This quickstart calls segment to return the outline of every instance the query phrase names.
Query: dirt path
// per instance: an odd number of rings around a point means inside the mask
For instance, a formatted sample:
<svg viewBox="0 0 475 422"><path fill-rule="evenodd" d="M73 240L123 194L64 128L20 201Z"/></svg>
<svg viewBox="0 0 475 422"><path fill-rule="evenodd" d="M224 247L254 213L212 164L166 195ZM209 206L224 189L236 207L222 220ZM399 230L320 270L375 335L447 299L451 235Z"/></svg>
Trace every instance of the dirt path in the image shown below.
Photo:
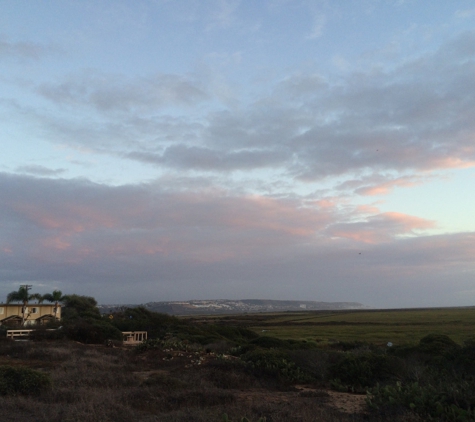
<svg viewBox="0 0 475 422"><path fill-rule="evenodd" d="M327 392L330 397L330 404L338 410L347 413L362 413L365 411L366 403L365 401L366 395L360 395L348 393L339 392L328 390Z"/></svg>
<svg viewBox="0 0 475 422"><path fill-rule="evenodd" d="M332 390L320 390L302 386L297 386L298 391L286 392L270 392L267 390L259 390L251 389L247 391L239 391L235 392L237 399L248 402L251 404L264 402L273 403L297 403L299 399L310 398L344 413L352 414L357 413L363 413L365 409L365 395L360 395L348 393L331 391Z"/></svg>

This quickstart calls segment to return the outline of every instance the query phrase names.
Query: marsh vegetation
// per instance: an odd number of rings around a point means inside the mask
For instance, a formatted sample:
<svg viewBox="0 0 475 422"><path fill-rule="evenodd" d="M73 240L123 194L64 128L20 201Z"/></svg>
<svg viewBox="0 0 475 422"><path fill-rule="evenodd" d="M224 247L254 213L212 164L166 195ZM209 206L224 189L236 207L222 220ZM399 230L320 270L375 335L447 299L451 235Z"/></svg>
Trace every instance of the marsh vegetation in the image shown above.
<svg viewBox="0 0 475 422"><path fill-rule="evenodd" d="M54 333L38 330L33 341L17 342L2 339L0 343L0 413L4 421L190 421L241 421L244 416L252 422L266 418L266 422L301 421L419 421L423 420L468 421L475 419L475 342L470 328L475 314L474 309L394 312L371 312L270 314L181 319L136 308L117 313L111 318L104 318L89 310L75 314L70 310L63 329ZM134 348L104 346L103 338L117 331L149 330L149 340ZM352 327L366 328L366 336L360 338L345 325ZM399 337L391 337L396 326ZM389 339L395 343L391 348L386 345ZM443 331L451 327L450 337Z"/></svg>

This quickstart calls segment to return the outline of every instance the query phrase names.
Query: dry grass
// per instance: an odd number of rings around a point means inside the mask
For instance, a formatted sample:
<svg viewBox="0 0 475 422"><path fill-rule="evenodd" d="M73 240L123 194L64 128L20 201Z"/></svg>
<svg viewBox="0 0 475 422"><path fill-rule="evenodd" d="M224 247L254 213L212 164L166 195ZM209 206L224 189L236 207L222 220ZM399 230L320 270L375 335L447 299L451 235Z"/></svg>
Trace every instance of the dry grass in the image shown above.
<svg viewBox="0 0 475 422"><path fill-rule="evenodd" d="M4 422L68 422L123 421L200 422L221 421L225 412L233 422L246 415L253 422L264 415L269 422L299 421L304 422L381 420L376 416L340 412L327 393L320 391L290 389L284 390L279 386L257 378L244 370L237 361L217 359L213 354L203 352L198 359L196 353L178 353L171 359L166 352L153 351L138 355L129 349L111 349L83 345L71 342L0 342L0 360L9 364L30 367L49 373L53 383L53 388L37 396L0 397L0 419ZM404 416L400 416L399 421L411 420Z"/></svg>

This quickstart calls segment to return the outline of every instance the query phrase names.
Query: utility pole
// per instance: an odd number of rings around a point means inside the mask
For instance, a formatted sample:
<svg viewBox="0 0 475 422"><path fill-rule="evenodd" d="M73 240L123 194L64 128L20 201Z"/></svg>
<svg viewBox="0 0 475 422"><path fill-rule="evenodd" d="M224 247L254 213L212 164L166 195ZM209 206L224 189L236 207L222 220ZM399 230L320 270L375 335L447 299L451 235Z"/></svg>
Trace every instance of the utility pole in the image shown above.
<svg viewBox="0 0 475 422"><path fill-rule="evenodd" d="M28 299L28 289L29 291L32 287L32 285L27 285L27 284L25 285L21 285L20 288L24 288L26 291L26 299L23 304L22 311L22 326L26 325L25 324L26 319L25 318L25 314L27 309Z"/></svg>
<svg viewBox="0 0 475 422"><path fill-rule="evenodd" d="M28 289L29 291L32 287L32 285L21 285L20 287L24 288L26 291L28 295Z"/></svg>

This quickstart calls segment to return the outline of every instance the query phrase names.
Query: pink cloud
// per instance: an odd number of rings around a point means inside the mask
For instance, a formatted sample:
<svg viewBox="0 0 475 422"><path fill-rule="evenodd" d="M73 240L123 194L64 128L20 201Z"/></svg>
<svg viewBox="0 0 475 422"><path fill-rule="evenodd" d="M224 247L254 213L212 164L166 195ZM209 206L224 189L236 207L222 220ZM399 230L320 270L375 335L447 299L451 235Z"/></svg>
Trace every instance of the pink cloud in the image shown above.
<svg viewBox="0 0 475 422"><path fill-rule="evenodd" d="M88 195L84 198L79 191L76 195L56 195L53 201L29 201L26 197L3 206L14 211L15 218L30 226L25 238L31 247L39 250L34 254L38 259L49 261L90 259L105 256L162 256L172 259L185 258L205 262L213 262L232 259L239 255L247 256L259 250L271 250L310 239L332 222L337 211L334 201L327 200L314 203L298 200L271 198L257 195L243 196L227 196L222 191L171 193L144 191L138 188L122 192L109 188L100 195Z"/></svg>
<svg viewBox="0 0 475 422"><path fill-rule="evenodd" d="M378 219L385 220L401 227L406 231L430 229L436 227L435 221L425 219L418 217L396 212L387 212L385 213L379 214Z"/></svg>
<svg viewBox="0 0 475 422"><path fill-rule="evenodd" d="M239 213L232 213L223 216L223 223L237 229L255 229L275 232L279 232L295 236L310 236L323 227L328 221L328 216L319 212L313 208L308 208L302 207L296 202L278 200L256 195L238 199L241 203L241 209Z"/></svg>
<svg viewBox="0 0 475 422"><path fill-rule="evenodd" d="M117 223L107 212L101 211L99 207L82 205L72 202L65 202L60 204L30 203L26 203L14 204L12 207L15 211L38 226L48 230L59 230L63 232L78 233L100 227L105 227L110 228L114 227Z"/></svg>
<svg viewBox="0 0 475 422"><path fill-rule="evenodd" d="M336 202L338 202L334 199L330 199L326 198L327 199L323 199L315 201L314 200L314 204L318 206L319 208L324 209L332 209L336 207Z"/></svg>
<svg viewBox="0 0 475 422"><path fill-rule="evenodd" d="M304 242L315 242L316 236L320 234L319 243L327 235L368 243L387 241L399 235L434 227L434 223L420 218L398 213L379 213L378 207L368 206L355 207L353 217L374 214L363 222L337 223L343 217L336 198L308 201L272 198L257 195L247 196L224 196L222 192L179 193L175 194L164 193L133 195L133 202L128 195L108 198L109 193L95 202L81 203L81 198L58 198L56 203L39 203L29 206L16 206L15 210L41 229L36 242L42 250L41 257L51 256L54 261L58 252L74 255L76 260L105 256L158 256L210 262L233 259L238 256L249 256L258 251L275 250ZM347 209L344 214L351 215Z"/></svg>
<svg viewBox="0 0 475 422"><path fill-rule="evenodd" d="M360 205L356 207L356 212L359 214L376 214L380 213L380 209L378 207L370 205Z"/></svg>
<svg viewBox="0 0 475 422"><path fill-rule="evenodd" d="M433 166L437 168L446 169L463 169L473 167L475 166L475 161L471 160L468 160L456 157L446 157L444 158L438 158L433 161ZM466 153L472 155L474 155L474 149L472 148Z"/></svg>
<svg viewBox="0 0 475 422"><path fill-rule="evenodd" d="M364 186L359 188L355 190L355 193L366 196L370 196L385 195L389 194L395 187L411 187L419 185L424 182L421 180L417 180L413 177L401 177L396 179L383 182L368 186Z"/></svg>

